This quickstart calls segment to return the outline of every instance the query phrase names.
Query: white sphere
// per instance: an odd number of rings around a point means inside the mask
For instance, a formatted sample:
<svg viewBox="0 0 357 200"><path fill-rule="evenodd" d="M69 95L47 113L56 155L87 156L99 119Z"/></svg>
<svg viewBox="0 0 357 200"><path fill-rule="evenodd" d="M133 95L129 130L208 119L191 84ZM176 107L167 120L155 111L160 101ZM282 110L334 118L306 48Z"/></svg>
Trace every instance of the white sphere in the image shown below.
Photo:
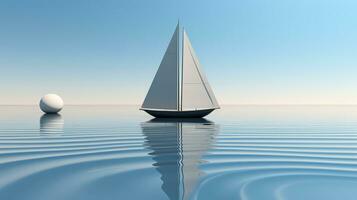
<svg viewBox="0 0 357 200"><path fill-rule="evenodd" d="M55 94L48 94L44 96L43 96L40 101L39 105L41 110L46 113L57 113L62 109L64 104L63 101L60 96L59 96Z"/></svg>

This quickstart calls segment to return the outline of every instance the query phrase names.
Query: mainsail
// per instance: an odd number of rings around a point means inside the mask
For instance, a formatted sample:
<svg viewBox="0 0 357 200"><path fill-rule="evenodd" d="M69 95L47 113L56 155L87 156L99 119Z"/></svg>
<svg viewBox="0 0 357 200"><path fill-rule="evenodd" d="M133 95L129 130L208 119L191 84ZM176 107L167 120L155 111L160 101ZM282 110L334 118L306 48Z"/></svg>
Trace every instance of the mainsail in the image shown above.
<svg viewBox="0 0 357 200"><path fill-rule="evenodd" d="M183 33L183 45L182 82L182 100L181 104L182 106L182 110L193 110L206 109L219 108L217 101L207 80L201 68L198 60L193 49L189 39L185 31Z"/></svg>
<svg viewBox="0 0 357 200"><path fill-rule="evenodd" d="M174 110L178 110L178 88L179 90L178 81L179 75L178 71L179 55L179 25L177 25L176 29L172 37L158 70L156 74L149 90L142 106L142 109L159 109Z"/></svg>
<svg viewBox="0 0 357 200"><path fill-rule="evenodd" d="M219 106L207 79L204 74L187 35L185 31L183 31L182 38L182 55L180 55L180 42L179 25L177 25L176 29L153 81L141 109L146 110L189 111L213 109L219 108ZM180 57L182 61L180 64Z"/></svg>

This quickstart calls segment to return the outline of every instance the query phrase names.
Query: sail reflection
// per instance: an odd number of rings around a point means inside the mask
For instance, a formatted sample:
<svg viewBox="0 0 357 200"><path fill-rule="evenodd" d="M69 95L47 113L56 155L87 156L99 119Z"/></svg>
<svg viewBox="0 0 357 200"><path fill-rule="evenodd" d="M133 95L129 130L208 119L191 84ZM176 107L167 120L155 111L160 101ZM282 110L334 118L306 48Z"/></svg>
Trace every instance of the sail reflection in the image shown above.
<svg viewBox="0 0 357 200"><path fill-rule="evenodd" d="M64 120L62 116L59 114L43 114L40 119L40 133L43 134L59 134L63 133L64 124Z"/></svg>
<svg viewBox="0 0 357 200"><path fill-rule="evenodd" d="M200 163L204 161L200 158L209 150L215 136L219 130L219 126L210 121L203 119L161 119L157 118L141 124L142 131L146 138L146 145L152 150L151 154L155 162L154 166L161 175L162 185L162 189L171 200L184 199L189 199L191 194L199 180L199 178L203 175L199 168Z"/></svg>

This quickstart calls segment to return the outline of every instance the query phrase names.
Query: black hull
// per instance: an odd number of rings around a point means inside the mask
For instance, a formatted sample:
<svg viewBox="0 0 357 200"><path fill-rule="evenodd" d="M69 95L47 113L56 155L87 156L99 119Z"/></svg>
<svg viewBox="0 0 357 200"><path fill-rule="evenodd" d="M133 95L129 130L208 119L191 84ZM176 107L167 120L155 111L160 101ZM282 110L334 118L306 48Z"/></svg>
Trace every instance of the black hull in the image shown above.
<svg viewBox="0 0 357 200"><path fill-rule="evenodd" d="M143 110L154 117L159 118L201 118L211 113L214 109L206 109L204 110L185 111L163 111L147 110Z"/></svg>

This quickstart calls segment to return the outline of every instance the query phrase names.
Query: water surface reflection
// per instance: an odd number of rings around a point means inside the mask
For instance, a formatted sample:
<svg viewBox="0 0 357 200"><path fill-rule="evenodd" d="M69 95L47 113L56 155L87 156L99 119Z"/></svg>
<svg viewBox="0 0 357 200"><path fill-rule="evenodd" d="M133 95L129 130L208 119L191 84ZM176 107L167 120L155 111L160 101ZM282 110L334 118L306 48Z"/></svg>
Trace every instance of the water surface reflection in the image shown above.
<svg viewBox="0 0 357 200"><path fill-rule="evenodd" d="M153 151L149 154L154 158L156 170L161 174L162 186L163 190L169 198L173 200L180 199L189 199L194 189L203 173L198 166L204 161L201 158L209 148L219 130L219 126L210 121L203 119L154 119L141 124L142 131L146 138L146 141L148 148Z"/></svg>
<svg viewBox="0 0 357 200"><path fill-rule="evenodd" d="M63 133L64 124L64 120L62 116L59 114L43 114L40 119L40 133L43 134L59 134Z"/></svg>

